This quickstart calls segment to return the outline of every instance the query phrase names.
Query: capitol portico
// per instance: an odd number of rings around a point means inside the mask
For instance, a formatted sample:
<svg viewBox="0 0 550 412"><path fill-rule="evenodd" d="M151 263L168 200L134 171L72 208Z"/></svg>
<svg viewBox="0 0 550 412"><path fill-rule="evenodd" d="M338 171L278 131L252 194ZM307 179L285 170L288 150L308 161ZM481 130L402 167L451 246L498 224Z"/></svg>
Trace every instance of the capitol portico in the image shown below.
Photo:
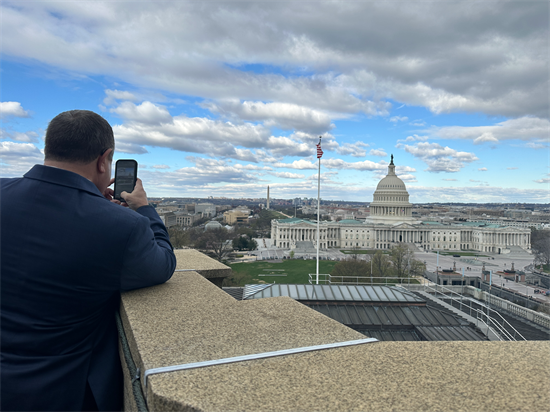
<svg viewBox="0 0 550 412"><path fill-rule="evenodd" d="M412 218L412 205L405 184L396 174L392 154L391 162L388 167L388 174L379 183L373 195L373 201L370 205L370 216L363 222L355 220L344 220L337 222L320 222L320 249L337 248L388 249L398 243L411 243L425 250L447 250L451 251L470 250L494 253L508 253L511 247L519 247L525 250L530 250L530 229L506 227L493 224L485 224L466 222L446 224L419 221ZM272 221L271 237L274 246L284 249L292 249L296 247L296 242L304 242L311 241L316 248L317 238L317 223L304 219L291 218Z"/></svg>

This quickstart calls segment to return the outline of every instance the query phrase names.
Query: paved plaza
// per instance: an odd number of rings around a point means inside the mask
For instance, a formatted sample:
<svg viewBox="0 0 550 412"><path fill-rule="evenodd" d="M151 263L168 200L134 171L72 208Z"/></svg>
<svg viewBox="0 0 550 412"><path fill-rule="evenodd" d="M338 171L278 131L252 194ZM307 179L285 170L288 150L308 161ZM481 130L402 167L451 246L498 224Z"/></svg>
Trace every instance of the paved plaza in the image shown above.
<svg viewBox="0 0 550 412"><path fill-rule="evenodd" d="M531 272L531 268L533 264L533 256L525 252L520 254L500 254L480 253L481 256L476 257L469 256L459 257L455 257L447 255L439 255L439 269L452 269L456 262L456 271L461 274L464 267L466 274L473 274L481 277L481 273L484 263L486 270L492 271L492 281L494 285L500 286L516 292L516 293L533 297L544 300L550 303L550 297L535 293L535 289L546 290L538 286L536 287L522 283L511 281L497 274L496 271L502 271L511 269L513 263L515 271L522 271ZM438 258L437 253L418 251L414 253L416 259L426 263L428 271L435 272ZM470 267L470 271L465 269Z"/></svg>

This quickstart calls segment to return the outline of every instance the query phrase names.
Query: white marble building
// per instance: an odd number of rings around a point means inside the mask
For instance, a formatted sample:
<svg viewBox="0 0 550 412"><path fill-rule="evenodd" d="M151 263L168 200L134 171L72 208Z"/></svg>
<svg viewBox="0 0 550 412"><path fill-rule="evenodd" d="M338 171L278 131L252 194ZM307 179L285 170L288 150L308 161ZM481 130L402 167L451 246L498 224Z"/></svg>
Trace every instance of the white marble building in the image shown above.
<svg viewBox="0 0 550 412"><path fill-rule="evenodd" d="M402 180L397 177L392 157L387 176L380 181L373 196L373 201L370 205L370 217L364 222L353 220L344 220L337 222L320 222L320 249L336 248L387 249L400 242L412 243L426 250L446 250L450 251L471 250L494 253L510 253L510 247L519 247L525 250L530 250L530 229L509 227L492 224L465 222L447 224L417 221L412 216L412 207L406 187ZM272 221L271 239L274 246L284 249L292 249L296 247L296 242L311 241L316 248L317 236L317 223L303 219L291 218Z"/></svg>

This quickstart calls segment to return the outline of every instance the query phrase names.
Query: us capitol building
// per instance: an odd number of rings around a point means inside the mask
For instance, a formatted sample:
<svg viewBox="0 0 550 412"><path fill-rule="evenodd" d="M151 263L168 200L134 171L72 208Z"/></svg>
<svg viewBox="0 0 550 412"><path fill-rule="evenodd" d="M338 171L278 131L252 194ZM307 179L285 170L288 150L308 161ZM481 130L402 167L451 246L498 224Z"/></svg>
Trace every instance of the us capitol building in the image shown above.
<svg viewBox="0 0 550 412"><path fill-rule="evenodd" d="M494 224L463 222L452 224L445 224L415 220L412 216L412 207L405 184L396 176L393 154L388 169L388 174L379 182L370 205L370 216L363 222L355 220L344 220L337 222L320 222L320 249L336 248L389 249L398 243L411 243L424 250L443 250L450 251L471 250L494 253L509 253L511 247L530 250L530 229L505 227ZM312 242L315 248L317 247L317 223L306 219L290 218L286 219L272 220L271 237L273 246L283 249L296 249L296 242Z"/></svg>

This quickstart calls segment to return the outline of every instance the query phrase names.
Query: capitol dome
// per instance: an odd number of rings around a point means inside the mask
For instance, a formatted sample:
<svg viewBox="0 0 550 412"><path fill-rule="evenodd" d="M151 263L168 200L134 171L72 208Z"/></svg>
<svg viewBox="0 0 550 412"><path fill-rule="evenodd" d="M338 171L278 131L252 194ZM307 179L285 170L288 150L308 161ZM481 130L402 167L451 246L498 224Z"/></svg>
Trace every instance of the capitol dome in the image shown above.
<svg viewBox="0 0 550 412"><path fill-rule="evenodd" d="M409 201L409 195L404 183L395 173L395 166L393 162L393 154L388 169L388 174L378 184L373 196L373 200L370 205L370 218L367 220L371 222L375 221L381 223L413 222L412 213L412 205Z"/></svg>

